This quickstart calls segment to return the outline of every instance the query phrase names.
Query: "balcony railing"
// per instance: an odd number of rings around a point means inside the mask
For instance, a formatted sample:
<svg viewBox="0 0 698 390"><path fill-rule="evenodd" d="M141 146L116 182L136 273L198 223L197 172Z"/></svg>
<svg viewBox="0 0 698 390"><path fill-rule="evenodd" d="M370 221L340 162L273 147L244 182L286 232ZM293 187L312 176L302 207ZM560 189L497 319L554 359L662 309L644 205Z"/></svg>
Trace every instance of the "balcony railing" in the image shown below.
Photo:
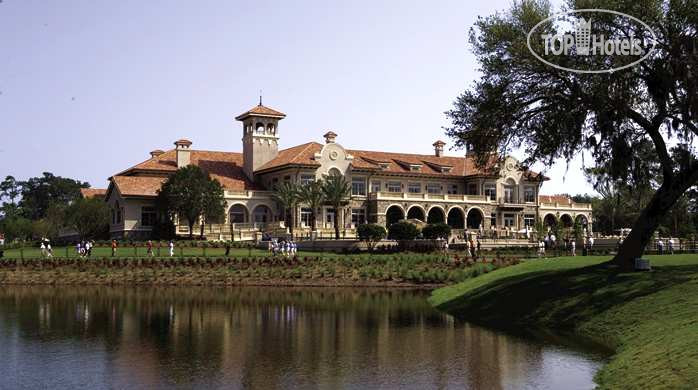
<svg viewBox="0 0 698 390"><path fill-rule="evenodd" d="M459 202L482 203L494 203L485 195L475 195L453 194L441 194L419 193L401 193L379 192L373 192L369 194L368 198L374 200L388 200L411 199L429 200L434 201Z"/></svg>

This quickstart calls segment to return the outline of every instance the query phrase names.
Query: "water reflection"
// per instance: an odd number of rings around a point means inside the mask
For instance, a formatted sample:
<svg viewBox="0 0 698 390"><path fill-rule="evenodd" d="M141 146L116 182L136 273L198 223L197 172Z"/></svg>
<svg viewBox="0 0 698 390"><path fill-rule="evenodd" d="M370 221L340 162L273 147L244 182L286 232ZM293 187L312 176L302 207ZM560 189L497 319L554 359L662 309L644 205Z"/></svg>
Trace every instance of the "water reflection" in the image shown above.
<svg viewBox="0 0 698 390"><path fill-rule="evenodd" d="M593 388L591 379L600 362L599 356L583 354L457 322L450 317L433 310L426 301L427 292L405 290L257 288L222 289L202 288L145 288L1 287L0 292L0 345L2 349L0 388L30 387L149 388L163 387L288 388L469 388L478 389L529 388Z"/></svg>

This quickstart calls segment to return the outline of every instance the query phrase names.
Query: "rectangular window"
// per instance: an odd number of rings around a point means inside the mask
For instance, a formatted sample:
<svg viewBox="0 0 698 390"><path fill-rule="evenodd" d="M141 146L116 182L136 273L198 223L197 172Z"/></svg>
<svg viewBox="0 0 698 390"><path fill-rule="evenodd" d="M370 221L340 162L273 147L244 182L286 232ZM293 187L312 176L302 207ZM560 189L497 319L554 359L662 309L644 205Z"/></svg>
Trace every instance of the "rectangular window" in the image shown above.
<svg viewBox="0 0 698 390"><path fill-rule="evenodd" d="M530 186L526 186L524 190L524 201L527 202L535 202L535 191L534 187Z"/></svg>
<svg viewBox="0 0 698 390"><path fill-rule="evenodd" d="M371 184L371 192L375 192L374 193L382 191L381 190L381 182L379 181L372 181Z"/></svg>
<svg viewBox="0 0 698 390"><path fill-rule="evenodd" d="M491 226L497 226L497 214L495 213L491 213L490 219L491 223L490 221Z"/></svg>
<svg viewBox="0 0 698 390"><path fill-rule="evenodd" d="M467 194L470 195L478 195L478 187L477 183L468 183L468 190Z"/></svg>
<svg viewBox="0 0 698 390"><path fill-rule="evenodd" d="M142 207L141 218L141 225L145 227L150 227L155 225L156 219L156 215L155 208L153 207Z"/></svg>
<svg viewBox="0 0 698 390"><path fill-rule="evenodd" d="M515 218L514 214L504 214L503 217L504 226L507 227L513 227L515 224Z"/></svg>
<svg viewBox="0 0 698 390"><path fill-rule="evenodd" d="M386 185L387 191L393 193L397 193L402 192L401 182L387 182Z"/></svg>
<svg viewBox="0 0 698 390"><path fill-rule="evenodd" d="M421 183L409 183L408 186L408 192L411 193L421 193Z"/></svg>
<svg viewBox="0 0 698 390"><path fill-rule="evenodd" d="M312 210L309 208L301 208L300 219L301 217L301 225L305 227L310 227L312 223Z"/></svg>
<svg viewBox="0 0 698 390"><path fill-rule="evenodd" d="M352 195L363 196L367 195L366 194L366 183L365 178L361 177L356 177L358 178L352 178Z"/></svg>
<svg viewBox="0 0 698 390"><path fill-rule="evenodd" d="M484 189L484 195L489 198L488 199L492 200L496 200L496 185L494 184L485 184Z"/></svg>
<svg viewBox="0 0 698 390"><path fill-rule="evenodd" d="M534 214L525 214L524 217L524 226L533 227L534 227L535 222L535 218Z"/></svg>
<svg viewBox="0 0 698 390"><path fill-rule="evenodd" d="M291 177L292 176L288 175L284 177L284 182L290 182L291 178Z"/></svg>
<svg viewBox="0 0 698 390"><path fill-rule="evenodd" d="M314 181L315 177L312 175L301 175L300 178L300 185L305 186L306 186Z"/></svg>
<svg viewBox="0 0 698 390"><path fill-rule="evenodd" d="M430 194L440 194L441 192L441 185L439 184L433 183L429 183L427 184L426 185L426 192Z"/></svg>
<svg viewBox="0 0 698 390"><path fill-rule="evenodd" d="M366 214L365 209L361 208L353 208L352 210L351 219L352 223L355 227L366 223Z"/></svg>
<svg viewBox="0 0 698 390"><path fill-rule="evenodd" d="M515 202L514 195L514 187L509 186L505 186L504 189L504 199L505 203L513 203Z"/></svg>
<svg viewBox="0 0 698 390"><path fill-rule="evenodd" d="M448 194L458 194L458 185L456 184L452 184L449 189Z"/></svg>

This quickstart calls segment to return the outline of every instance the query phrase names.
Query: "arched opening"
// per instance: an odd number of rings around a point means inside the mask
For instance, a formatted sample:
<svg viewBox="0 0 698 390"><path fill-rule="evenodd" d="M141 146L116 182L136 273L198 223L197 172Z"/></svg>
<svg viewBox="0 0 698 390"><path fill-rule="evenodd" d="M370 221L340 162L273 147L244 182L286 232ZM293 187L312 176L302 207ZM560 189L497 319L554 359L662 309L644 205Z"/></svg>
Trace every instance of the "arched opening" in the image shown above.
<svg viewBox="0 0 698 390"><path fill-rule="evenodd" d="M268 124L267 127L267 133L273 135L274 135L275 131L274 126L273 124Z"/></svg>
<svg viewBox="0 0 698 390"><path fill-rule="evenodd" d="M427 223L431 224L440 223L444 223L445 221L445 217L444 212L441 208L437 207L433 207L429 210L427 218Z"/></svg>
<svg viewBox="0 0 698 390"><path fill-rule="evenodd" d="M255 207L253 214L253 218L255 223L268 223L272 221L272 211L268 206L264 205L259 205Z"/></svg>
<svg viewBox="0 0 698 390"><path fill-rule="evenodd" d="M465 226L465 222L464 213L459 207L454 207L449 210L447 218L447 223L451 228L458 229L463 229Z"/></svg>
<svg viewBox="0 0 698 390"><path fill-rule="evenodd" d="M421 207L417 206L413 206L408 209L407 218L408 219L415 219L419 220L423 222L426 220L424 211Z"/></svg>
<svg viewBox="0 0 698 390"><path fill-rule="evenodd" d="M248 210L244 205L240 204L235 204L230 208L229 213L229 223L247 223L249 220Z"/></svg>
<svg viewBox="0 0 698 390"><path fill-rule="evenodd" d="M467 228L472 229L479 229L483 222L484 216L481 210L473 208L468 210L466 221L467 221Z"/></svg>
<svg viewBox="0 0 698 390"><path fill-rule="evenodd" d="M265 131L265 127L263 123L259 122L255 124L255 129L256 133L261 134L263 134Z"/></svg>
<svg viewBox="0 0 698 390"><path fill-rule="evenodd" d="M549 227L553 227L557 225L557 221L556 217L552 214L547 214L544 218L543 223L544 221L544 226Z"/></svg>
<svg viewBox="0 0 698 390"><path fill-rule="evenodd" d="M333 167L334 168L329 169L328 174L331 176L340 176L342 175L341 171L337 168Z"/></svg>
<svg viewBox="0 0 698 390"><path fill-rule="evenodd" d="M389 207L386 211L386 226L389 226L399 221L404 219L404 211L398 206L394 205Z"/></svg>
<svg viewBox="0 0 698 390"><path fill-rule="evenodd" d="M573 226L573 221L571 216L567 214L564 214L560 216L560 222L561 222L563 227L568 228Z"/></svg>

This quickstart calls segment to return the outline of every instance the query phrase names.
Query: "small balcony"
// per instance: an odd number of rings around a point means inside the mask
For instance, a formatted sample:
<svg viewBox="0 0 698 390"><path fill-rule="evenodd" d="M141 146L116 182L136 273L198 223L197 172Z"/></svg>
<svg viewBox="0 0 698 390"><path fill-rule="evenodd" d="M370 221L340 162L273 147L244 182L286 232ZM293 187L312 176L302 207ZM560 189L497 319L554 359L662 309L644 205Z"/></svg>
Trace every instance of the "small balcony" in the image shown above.
<svg viewBox="0 0 698 390"><path fill-rule="evenodd" d="M495 203L485 195L446 194L414 193L371 192L368 196L368 200L415 200L436 201L458 203Z"/></svg>

